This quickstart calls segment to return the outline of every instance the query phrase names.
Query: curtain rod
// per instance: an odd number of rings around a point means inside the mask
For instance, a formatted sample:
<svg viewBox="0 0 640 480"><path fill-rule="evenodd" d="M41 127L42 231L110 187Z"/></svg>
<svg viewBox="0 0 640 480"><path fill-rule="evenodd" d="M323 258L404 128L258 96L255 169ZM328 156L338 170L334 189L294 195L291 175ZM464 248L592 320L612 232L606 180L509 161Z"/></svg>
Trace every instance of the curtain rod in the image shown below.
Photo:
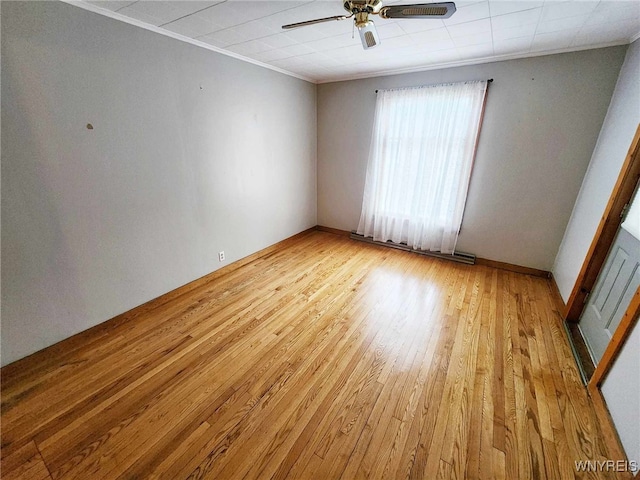
<svg viewBox="0 0 640 480"><path fill-rule="evenodd" d="M491 78L485 81L489 82L487 83L492 83L494 80L495 79ZM376 88L375 93L377 93L380 91L377 89ZM415 86L414 88L416 88Z"/></svg>

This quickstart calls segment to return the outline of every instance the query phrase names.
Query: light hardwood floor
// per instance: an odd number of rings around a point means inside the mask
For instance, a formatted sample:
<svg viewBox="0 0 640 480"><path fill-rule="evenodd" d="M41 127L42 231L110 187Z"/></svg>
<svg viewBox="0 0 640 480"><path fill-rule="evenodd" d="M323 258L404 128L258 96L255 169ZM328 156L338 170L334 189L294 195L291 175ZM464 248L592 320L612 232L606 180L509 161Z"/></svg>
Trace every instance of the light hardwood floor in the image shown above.
<svg viewBox="0 0 640 480"><path fill-rule="evenodd" d="M468 266L357 242L330 233L310 232L286 246L156 307L96 329L2 371L2 478L99 480L120 478L297 479L541 479L616 478L614 473L577 473L574 460L609 459L609 452L586 390L582 385L556 311L547 280L482 266Z"/></svg>

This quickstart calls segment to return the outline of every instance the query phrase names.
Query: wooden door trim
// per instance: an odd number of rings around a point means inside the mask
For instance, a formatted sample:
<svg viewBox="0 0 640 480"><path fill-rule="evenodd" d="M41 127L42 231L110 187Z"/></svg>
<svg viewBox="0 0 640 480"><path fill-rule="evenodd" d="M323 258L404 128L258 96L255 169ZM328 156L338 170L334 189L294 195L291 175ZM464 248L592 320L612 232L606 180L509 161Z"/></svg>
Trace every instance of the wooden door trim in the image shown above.
<svg viewBox="0 0 640 480"><path fill-rule="evenodd" d="M603 382L615 359L627 340L637 322L640 315L640 287L638 287L633 297L620 322L606 348L604 353L595 370L588 384L590 392L597 390Z"/></svg>
<svg viewBox="0 0 640 480"><path fill-rule="evenodd" d="M593 288L599 273L606 259L620 224L620 219L624 208L631 200L640 176L640 124L639 124L623 165L582 266L568 301L563 315L566 320L572 322L578 322L584 308L586 298Z"/></svg>
<svg viewBox="0 0 640 480"><path fill-rule="evenodd" d="M610 458L623 459L627 458L623 448L601 390L601 386L614 361L637 323L640 316L640 287L638 287L622 319L610 341L587 386L588 392L591 398L594 409L602 427L602 431L610 451ZM631 480L633 477L629 471L621 474L622 478Z"/></svg>

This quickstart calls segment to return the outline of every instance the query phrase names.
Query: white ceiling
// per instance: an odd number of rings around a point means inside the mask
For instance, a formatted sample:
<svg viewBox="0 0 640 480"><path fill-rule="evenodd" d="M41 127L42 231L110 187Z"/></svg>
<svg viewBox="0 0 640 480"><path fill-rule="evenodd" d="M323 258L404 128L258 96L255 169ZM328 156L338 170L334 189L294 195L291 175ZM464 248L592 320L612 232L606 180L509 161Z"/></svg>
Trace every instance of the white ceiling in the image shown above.
<svg viewBox="0 0 640 480"><path fill-rule="evenodd" d="M326 23L285 31L281 30L281 25L322 17L347 14L340 0L275 1L269 0L155 1L146 0L132 1L82 0L74 3L94 11L210 48L271 67L317 83L339 80L484 62L493 60L523 57L629 43L640 36L640 0L589 0L585 1L535 0L475 0L455 1L458 11L448 20L387 20L373 16L382 44L374 49L363 51L357 31L352 37L352 20ZM385 5L423 2L419 0L383 0Z"/></svg>

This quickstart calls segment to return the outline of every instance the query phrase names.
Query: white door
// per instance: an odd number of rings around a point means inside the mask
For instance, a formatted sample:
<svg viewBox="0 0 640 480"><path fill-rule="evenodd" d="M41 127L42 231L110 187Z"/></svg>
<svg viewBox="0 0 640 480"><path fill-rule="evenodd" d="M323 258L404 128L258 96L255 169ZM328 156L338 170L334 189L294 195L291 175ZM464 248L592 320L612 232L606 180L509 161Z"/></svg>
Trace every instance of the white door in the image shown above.
<svg viewBox="0 0 640 480"><path fill-rule="evenodd" d="M619 228L616 238L589 298L579 323L580 329L596 365L600 360L611 338L622 318L640 282L640 240L623 228Z"/></svg>

